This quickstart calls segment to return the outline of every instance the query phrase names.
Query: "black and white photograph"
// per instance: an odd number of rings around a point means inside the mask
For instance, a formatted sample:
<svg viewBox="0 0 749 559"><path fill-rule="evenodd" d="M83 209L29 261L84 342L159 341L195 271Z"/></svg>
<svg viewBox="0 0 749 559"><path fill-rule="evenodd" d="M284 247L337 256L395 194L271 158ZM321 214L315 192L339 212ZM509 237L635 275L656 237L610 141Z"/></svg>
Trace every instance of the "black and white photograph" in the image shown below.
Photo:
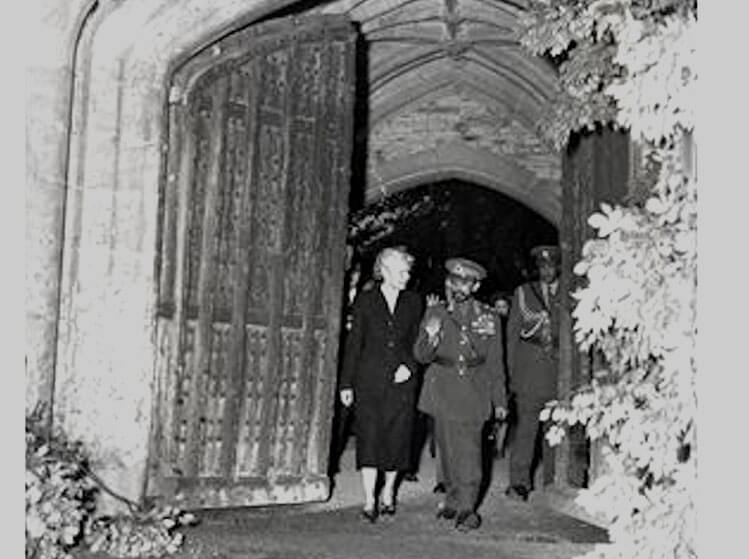
<svg viewBox="0 0 749 559"><path fill-rule="evenodd" d="M10 398L24 414L25 558L30 559L172 558L177 559L688 559L742 556L740 550L712 554L702 540L718 517L705 514L700 498L740 499L730 487L705 482L703 467L718 459L717 437L743 447L740 390L715 411L701 386L731 393L729 376L746 377L746 358L707 365L701 317L735 318L747 314L723 298L705 304L704 292L740 294L741 273L735 288L704 288L700 274L716 260L745 260L741 219L725 216L738 231L704 262L702 153L724 148L739 162L747 139L705 140L695 123L747 130L728 114L697 118L702 71L715 70L700 51L708 38L696 0L35 0L28 5L24 35L4 48L12 59L23 53L19 163L22 219L23 255L8 270L25 270L16 301L22 308L10 377L25 379ZM719 323L719 335L740 349L744 321ZM732 427L711 430L700 421L705 411L730 418ZM740 457L724 472L730 486L743 486ZM708 186L745 191L740 172Z"/></svg>

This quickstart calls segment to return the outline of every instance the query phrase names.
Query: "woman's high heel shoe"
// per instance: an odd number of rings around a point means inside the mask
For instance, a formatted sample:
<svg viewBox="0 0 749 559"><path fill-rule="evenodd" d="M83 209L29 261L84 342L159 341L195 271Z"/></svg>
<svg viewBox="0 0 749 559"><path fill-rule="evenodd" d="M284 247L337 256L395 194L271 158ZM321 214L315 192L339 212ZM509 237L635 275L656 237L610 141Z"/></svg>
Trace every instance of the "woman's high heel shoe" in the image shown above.
<svg viewBox="0 0 749 559"><path fill-rule="evenodd" d="M376 509L368 509L366 508L361 511L361 517L365 520L371 523L375 523L377 518L378 514Z"/></svg>
<svg viewBox="0 0 749 559"><path fill-rule="evenodd" d="M396 508L395 504L391 504L389 505L382 505L380 511L382 515L387 515L392 516L396 514Z"/></svg>
<svg viewBox="0 0 749 559"><path fill-rule="evenodd" d="M396 510L395 499L393 498L392 502L388 504L381 502L379 508L380 514L389 516L393 516L396 514Z"/></svg>

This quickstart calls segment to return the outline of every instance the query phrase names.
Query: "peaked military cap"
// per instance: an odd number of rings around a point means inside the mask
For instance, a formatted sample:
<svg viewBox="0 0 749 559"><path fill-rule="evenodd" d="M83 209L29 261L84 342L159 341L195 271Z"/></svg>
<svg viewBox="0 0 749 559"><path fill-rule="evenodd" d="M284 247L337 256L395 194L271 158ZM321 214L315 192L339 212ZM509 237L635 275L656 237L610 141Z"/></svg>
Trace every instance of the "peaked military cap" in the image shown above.
<svg viewBox="0 0 749 559"><path fill-rule="evenodd" d="M530 253L535 260L538 266L544 263L550 263L557 264L560 262L561 254L559 249L557 246L549 245L541 245L533 248Z"/></svg>
<svg viewBox="0 0 749 559"><path fill-rule="evenodd" d="M487 275L487 271L480 265L466 258L451 258L446 261L445 266L449 273L465 279L483 280Z"/></svg>

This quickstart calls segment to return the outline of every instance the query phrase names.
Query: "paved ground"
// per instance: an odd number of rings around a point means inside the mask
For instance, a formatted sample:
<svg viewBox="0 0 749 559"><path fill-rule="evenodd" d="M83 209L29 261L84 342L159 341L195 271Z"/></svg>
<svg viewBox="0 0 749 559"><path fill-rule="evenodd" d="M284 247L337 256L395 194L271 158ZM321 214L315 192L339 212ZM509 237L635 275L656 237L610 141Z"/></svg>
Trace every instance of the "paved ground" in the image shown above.
<svg viewBox="0 0 749 559"><path fill-rule="evenodd" d="M328 502L305 505L206 511L201 514L202 523L186 532L186 544L175 558L184 559L349 559L353 558L374 559L456 559L467 557L474 559L564 559L576 557L590 550L595 542L606 542L606 532L600 528L551 509L544 495L537 495L527 503L518 503L504 498L502 491L506 484L506 459L495 461L494 477L480 511L484 520L480 530L466 534L456 531L450 522L436 520L434 514L437 498L431 491L434 481L433 460L425 453L419 482L404 483L400 489L398 514L372 525L359 519L361 493L358 475L353 466L353 452L349 448L344 454L333 494Z"/></svg>

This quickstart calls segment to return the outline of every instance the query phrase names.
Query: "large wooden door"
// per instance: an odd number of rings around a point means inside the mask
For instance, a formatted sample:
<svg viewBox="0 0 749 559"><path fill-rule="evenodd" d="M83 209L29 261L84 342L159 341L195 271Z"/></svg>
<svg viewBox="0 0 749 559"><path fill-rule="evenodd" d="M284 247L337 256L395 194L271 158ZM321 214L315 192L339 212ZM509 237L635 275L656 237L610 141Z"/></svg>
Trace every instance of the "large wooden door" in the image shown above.
<svg viewBox="0 0 749 559"><path fill-rule="evenodd" d="M342 17L321 16L267 23L232 34L183 63L173 74L161 204L162 225L160 234L157 385L147 493L193 508L323 500L328 494L327 464L340 322L353 115L355 35L352 26Z"/></svg>

